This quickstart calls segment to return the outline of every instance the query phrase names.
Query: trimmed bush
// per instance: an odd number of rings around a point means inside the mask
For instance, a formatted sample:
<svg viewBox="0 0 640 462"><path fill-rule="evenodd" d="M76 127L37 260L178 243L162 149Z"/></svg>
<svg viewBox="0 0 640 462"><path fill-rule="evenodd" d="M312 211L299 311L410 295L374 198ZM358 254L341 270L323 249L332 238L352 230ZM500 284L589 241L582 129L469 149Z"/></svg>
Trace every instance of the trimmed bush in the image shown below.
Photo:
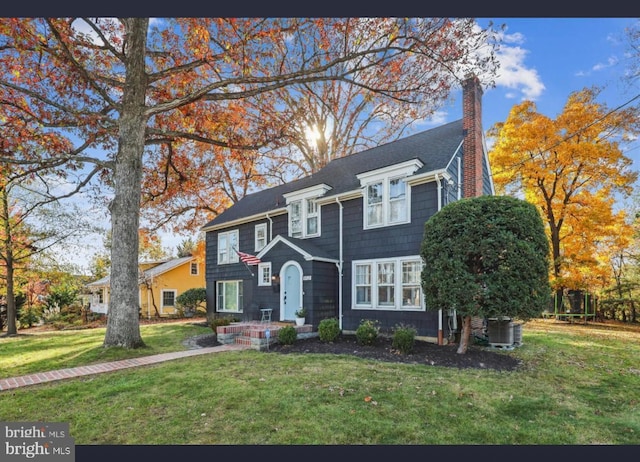
<svg viewBox="0 0 640 462"><path fill-rule="evenodd" d="M278 341L282 344L287 345L291 345L296 341L297 337L297 333L296 329L292 326L285 326L278 331Z"/></svg>
<svg viewBox="0 0 640 462"><path fill-rule="evenodd" d="M362 345L372 345L376 342L380 330L378 321L372 320L368 320L364 319L366 320L362 320L359 326L356 331L356 337L358 342Z"/></svg>
<svg viewBox="0 0 640 462"><path fill-rule="evenodd" d="M230 324L231 320L228 318L214 318L209 324L214 333L217 333L217 327L220 326L226 326Z"/></svg>
<svg viewBox="0 0 640 462"><path fill-rule="evenodd" d="M333 342L339 337L340 331L338 320L334 318L327 318L329 319L324 319L319 323L318 328L319 340L323 342Z"/></svg>
<svg viewBox="0 0 640 462"><path fill-rule="evenodd" d="M197 311L199 306L206 301L206 288L190 288L181 294L175 299L179 310L183 316L193 316Z"/></svg>
<svg viewBox="0 0 640 462"><path fill-rule="evenodd" d="M415 337L417 333L416 329L410 326L404 325L400 325L395 328L393 336L392 344L393 348L399 351L404 354L408 354L412 351L415 344Z"/></svg>

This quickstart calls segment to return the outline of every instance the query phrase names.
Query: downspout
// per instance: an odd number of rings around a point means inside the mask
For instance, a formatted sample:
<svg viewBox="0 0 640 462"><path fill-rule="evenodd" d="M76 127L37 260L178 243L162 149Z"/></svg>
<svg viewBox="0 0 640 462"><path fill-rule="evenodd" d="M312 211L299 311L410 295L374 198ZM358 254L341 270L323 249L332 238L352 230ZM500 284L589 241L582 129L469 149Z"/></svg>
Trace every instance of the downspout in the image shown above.
<svg viewBox="0 0 640 462"><path fill-rule="evenodd" d="M441 307L438 311L438 324L437 345L443 345L443 315ZM439 212L441 209L441 194L442 187L440 179L436 172L435 177L437 184L437 196L438 206L437 208Z"/></svg>
<svg viewBox="0 0 640 462"><path fill-rule="evenodd" d="M435 179L437 183L437 198L438 204L437 211L441 210L442 202L442 186L439 175L436 173L435 175Z"/></svg>
<svg viewBox="0 0 640 462"><path fill-rule="evenodd" d="M266 217L269 222L269 239L268 237L269 243L272 239L272 235L273 221L267 212Z"/></svg>
<svg viewBox="0 0 640 462"><path fill-rule="evenodd" d="M342 297L343 289L343 205L340 201L338 197L336 197L336 202L339 207L339 260L336 265L338 270L338 285L338 302L339 312L338 317L339 325L339 329L342 330L343 326L342 320L343 318L343 301Z"/></svg>
<svg viewBox="0 0 640 462"><path fill-rule="evenodd" d="M460 156L458 156L457 159L458 172L457 173L458 178L457 179L457 200L461 199L462 188L462 184L461 173L462 175L461 168L462 170L461 160L462 160Z"/></svg>

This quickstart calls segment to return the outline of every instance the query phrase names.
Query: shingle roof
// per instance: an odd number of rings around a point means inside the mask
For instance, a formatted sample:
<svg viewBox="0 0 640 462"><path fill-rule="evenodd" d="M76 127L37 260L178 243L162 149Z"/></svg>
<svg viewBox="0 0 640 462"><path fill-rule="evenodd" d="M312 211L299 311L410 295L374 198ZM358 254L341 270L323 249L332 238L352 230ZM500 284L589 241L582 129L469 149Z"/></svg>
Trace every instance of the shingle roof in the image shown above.
<svg viewBox="0 0 640 462"><path fill-rule="evenodd" d="M205 228L282 208L286 205L284 194L316 185L327 184L332 188L327 194L332 196L359 189L361 185L356 175L369 171L386 167L413 159L419 159L424 164L415 175L445 168L463 139L463 130L462 119L456 121L425 131L376 147L333 160L316 173L295 181L247 195L204 226Z"/></svg>
<svg viewBox="0 0 640 462"><path fill-rule="evenodd" d="M108 285L110 281L110 276L108 275L104 277L90 283L86 284L89 287L98 287Z"/></svg>
<svg viewBox="0 0 640 462"><path fill-rule="evenodd" d="M157 276L164 273L185 263L193 259L193 256L188 256L170 260L153 267L143 272L145 277L152 277ZM108 286L110 283L110 276L108 275L100 279L87 284L88 287L97 287Z"/></svg>
<svg viewBox="0 0 640 462"><path fill-rule="evenodd" d="M171 260L144 271L144 276L156 276L166 272L187 262L194 258L191 256L183 257Z"/></svg>

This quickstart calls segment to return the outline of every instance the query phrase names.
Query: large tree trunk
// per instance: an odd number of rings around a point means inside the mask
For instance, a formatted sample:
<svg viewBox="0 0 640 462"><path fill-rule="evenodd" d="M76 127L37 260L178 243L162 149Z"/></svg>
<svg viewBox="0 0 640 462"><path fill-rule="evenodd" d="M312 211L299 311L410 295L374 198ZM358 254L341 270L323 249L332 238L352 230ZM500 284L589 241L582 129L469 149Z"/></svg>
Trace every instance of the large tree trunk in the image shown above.
<svg viewBox="0 0 640 462"><path fill-rule="evenodd" d="M145 91L147 83L144 63L148 22L148 18L131 18L123 20L125 27L125 80L119 124L118 152L115 162L114 187L115 193L110 207L112 228L111 269L111 295L108 311L108 320L104 343L105 347L118 346L128 348L135 348L144 346L139 327L138 244L139 239L138 235L141 195L142 157L144 151L146 122L145 107Z"/></svg>
<svg viewBox="0 0 640 462"><path fill-rule="evenodd" d="M14 275L12 259L7 257L6 261L7 265L6 270L7 279L6 284L6 293L7 315L7 335L17 335L17 325L16 321L17 317L17 309L15 295Z"/></svg>
<svg viewBox="0 0 640 462"><path fill-rule="evenodd" d="M463 316L462 323L462 328L461 332L460 341L457 351L458 354L465 354L467 351L469 343L471 331L471 316Z"/></svg>
<svg viewBox="0 0 640 462"><path fill-rule="evenodd" d="M17 335L17 325L16 321L17 315L17 310L15 296L14 274L13 249L11 227L9 223L9 208L8 195L6 189L2 189L2 208L3 220L5 224L3 248L4 253L3 258L6 268L6 285L7 335Z"/></svg>

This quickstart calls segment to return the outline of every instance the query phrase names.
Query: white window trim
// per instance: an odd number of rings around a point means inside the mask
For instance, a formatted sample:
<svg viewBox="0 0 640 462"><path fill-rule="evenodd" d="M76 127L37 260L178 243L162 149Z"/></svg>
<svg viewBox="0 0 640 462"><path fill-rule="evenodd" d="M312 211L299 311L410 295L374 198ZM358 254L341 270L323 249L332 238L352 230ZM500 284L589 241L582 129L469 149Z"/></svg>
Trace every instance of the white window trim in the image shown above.
<svg viewBox="0 0 640 462"><path fill-rule="evenodd" d="M411 222L411 186L401 177L396 176L370 182L364 185L363 200L363 229L372 229L392 226L409 223ZM405 219L391 222L390 219L390 207L391 203L390 194L390 182L394 180L401 180L405 186ZM382 223L369 224L368 219L369 215L368 186L382 182Z"/></svg>
<svg viewBox="0 0 640 462"><path fill-rule="evenodd" d="M290 193L284 194L288 208L288 236L293 237L291 230L291 204L300 201L300 206L301 214L300 218L301 222L301 230L302 230L300 238L319 237L321 234L321 206L317 199L326 194L326 192L332 188L325 184L322 184ZM307 220L308 202L313 200L315 203L317 218L317 232L313 234L308 233L307 226Z"/></svg>
<svg viewBox="0 0 640 462"><path fill-rule="evenodd" d="M359 310L399 311L425 311L424 299L421 284L418 284L420 295L420 306L403 306L402 301L402 263L407 262L420 262L422 266L422 260L420 256L404 256L402 257L378 259L356 260L352 261L352 280L351 285L352 297L352 310ZM394 305L380 305L378 302L378 284L377 280L378 264L390 262L395 263L394 298ZM356 304L356 265L370 265L371 271L371 304Z"/></svg>
<svg viewBox="0 0 640 462"><path fill-rule="evenodd" d="M288 222L288 236L291 237L303 238L318 237L321 235L321 205L314 199L300 199L295 201L291 201L288 205L288 213L289 217ZM293 236L291 222L292 215L291 212L291 205L294 203L299 203L300 211L300 222L301 232L300 236ZM317 224L316 226L317 232L312 234L308 232L308 204L311 200L315 202L316 211L315 215L317 219Z"/></svg>
<svg viewBox="0 0 640 462"><path fill-rule="evenodd" d="M189 271L191 276L198 276L200 273L199 268L199 264L196 262L190 262ZM195 273L191 270L195 267L196 270Z"/></svg>
<svg viewBox="0 0 640 462"><path fill-rule="evenodd" d="M358 180L360 181L361 187L371 183L376 183L389 178L407 177L412 175L420 168L424 165L419 159L414 159L402 163L380 169L362 173L357 175Z"/></svg>
<svg viewBox="0 0 640 462"><path fill-rule="evenodd" d="M403 224L411 222L411 184L406 179L411 176L424 165L419 159L413 159L408 161L380 169L362 173L357 175L359 181L363 192L363 229L372 229ZM406 191L406 220L394 222L389 222L389 181L398 179L405 179ZM382 215L383 219L382 224L368 225L368 186L377 183L383 183Z"/></svg>
<svg viewBox="0 0 640 462"><path fill-rule="evenodd" d="M172 308L177 308L177 290L175 289L162 289L161 292L161 309L162 311L165 307ZM164 302L164 294L167 293L173 293L174 297L174 305L165 305Z"/></svg>
<svg viewBox="0 0 640 462"><path fill-rule="evenodd" d="M258 264L258 286L272 286L271 278L272 274L271 267L271 262L264 262ZM266 268L268 271L268 277L265 282L264 273Z"/></svg>
<svg viewBox="0 0 640 462"><path fill-rule="evenodd" d="M254 239L254 250L257 252L261 250L268 244L267 225L266 223L261 223L256 225L255 224ZM264 245L260 245L258 238L259 230L262 230L264 234Z"/></svg>
<svg viewBox="0 0 640 462"><path fill-rule="evenodd" d="M227 261L221 261L220 256L220 241L222 236L230 236L235 235L235 239L236 245L239 241L239 230L233 230L229 231L223 232L218 233L217 240L218 245L217 252L217 265L237 263L239 262L239 257L237 253L229 243L230 241L228 238L227 243Z"/></svg>
<svg viewBox="0 0 640 462"><path fill-rule="evenodd" d="M243 282L242 280L225 280L223 281L216 281L216 303L215 301L216 308L216 312L231 313L243 313L243 303L240 297L240 288ZM227 310L221 309L218 302L219 300L219 284L229 284L231 283L235 283L238 285L238 289L237 293L238 298L237 303L238 309L237 311Z"/></svg>

